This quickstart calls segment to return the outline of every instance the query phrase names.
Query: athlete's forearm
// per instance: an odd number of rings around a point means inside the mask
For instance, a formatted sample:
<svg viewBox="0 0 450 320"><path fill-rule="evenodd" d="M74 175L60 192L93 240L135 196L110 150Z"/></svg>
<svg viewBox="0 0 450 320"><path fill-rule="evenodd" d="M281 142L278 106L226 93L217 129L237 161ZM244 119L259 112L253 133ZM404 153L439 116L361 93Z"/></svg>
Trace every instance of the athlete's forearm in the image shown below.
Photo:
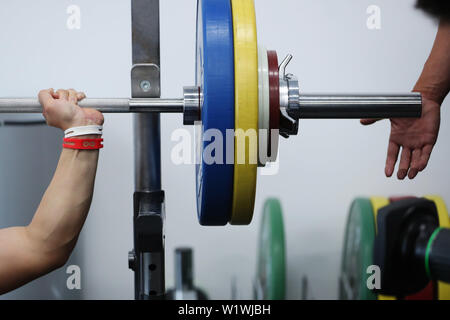
<svg viewBox="0 0 450 320"><path fill-rule="evenodd" d="M28 227L28 232L39 243L43 250L54 252L57 256L65 258L71 253L88 213L90 206L93 192L99 152L98 150L79 150L63 149L58 165L53 178L47 190L44 195L40 204L32 221Z"/></svg>
<svg viewBox="0 0 450 320"><path fill-rule="evenodd" d="M0 230L0 294L4 293L19 287L64 265L69 257L74 247L89 210L92 198L99 151L88 151L63 149L58 165L53 178L43 197L31 223L24 227L17 227Z"/></svg>
<svg viewBox="0 0 450 320"><path fill-rule="evenodd" d="M424 68L420 77L413 90L420 92L429 99L441 104L449 92L450 90L450 21L442 21L439 26L433 48L429 57L425 64Z"/></svg>

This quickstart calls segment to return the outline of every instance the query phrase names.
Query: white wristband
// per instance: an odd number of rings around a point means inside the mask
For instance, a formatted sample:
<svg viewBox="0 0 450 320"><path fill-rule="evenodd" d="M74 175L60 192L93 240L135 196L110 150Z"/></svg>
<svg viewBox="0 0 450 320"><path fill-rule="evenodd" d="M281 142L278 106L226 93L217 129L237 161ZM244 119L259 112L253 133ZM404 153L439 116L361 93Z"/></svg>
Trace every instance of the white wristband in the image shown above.
<svg viewBox="0 0 450 320"><path fill-rule="evenodd" d="M97 125L91 125L89 126L75 127L67 129L64 133L65 134L65 138L69 138L74 137L86 135L102 135L103 131L103 126Z"/></svg>

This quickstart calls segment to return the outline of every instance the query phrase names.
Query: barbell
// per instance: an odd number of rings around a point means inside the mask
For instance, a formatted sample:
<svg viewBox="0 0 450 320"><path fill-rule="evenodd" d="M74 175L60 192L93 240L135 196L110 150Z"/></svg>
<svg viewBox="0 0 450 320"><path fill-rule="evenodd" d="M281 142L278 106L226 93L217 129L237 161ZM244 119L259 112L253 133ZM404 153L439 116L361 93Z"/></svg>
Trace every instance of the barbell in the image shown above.
<svg viewBox="0 0 450 320"><path fill-rule="evenodd" d="M412 118L421 116L422 99L419 93L397 94L306 94L300 91L299 80L295 75L286 72L293 55L289 55L279 64L277 53L258 46L254 0L197 0L197 38L196 85L183 88L183 97L174 99L149 98L85 99L78 104L82 107L96 109L104 113L183 113L183 124L188 125L200 123L202 129L196 139L199 143L197 153L196 179L198 218L202 225L248 224L252 221L256 188L257 167L276 160L278 152L278 135L287 138L292 135L297 135L299 119L347 119L370 118ZM234 159L234 163L208 163L204 161L204 152L212 141L205 141L204 134L211 129L218 130L225 138L228 130L235 131L234 149L230 150L223 146L223 159ZM41 113L42 109L37 99L23 98L2 98L0 102L0 113ZM256 131L257 144L251 144L244 135L244 148L240 148L238 132L245 132ZM257 163L249 161L259 154ZM266 157L261 157L261 147Z"/></svg>

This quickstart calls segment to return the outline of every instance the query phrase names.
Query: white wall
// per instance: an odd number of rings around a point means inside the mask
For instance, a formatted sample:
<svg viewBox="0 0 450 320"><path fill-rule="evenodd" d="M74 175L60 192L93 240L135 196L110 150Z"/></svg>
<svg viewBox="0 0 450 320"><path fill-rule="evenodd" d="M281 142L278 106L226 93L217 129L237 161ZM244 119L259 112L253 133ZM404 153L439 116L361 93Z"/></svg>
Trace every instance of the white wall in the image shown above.
<svg viewBox="0 0 450 320"><path fill-rule="evenodd" d="M267 196L280 196L284 208L287 233L289 298L300 298L300 277L308 275L314 298L336 298L342 240L347 209L353 198L360 195L382 195L439 193L450 202L447 162L450 150L445 141L450 129L445 120L449 113L444 106L441 137L427 170L412 182L385 178L383 173L389 128L388 123L380 123L370 128L362 128L357 121L301 121L300 135L281 142L281 167L279 175L259 177L254 223L248 227L205 228L199 226L196 219L194 166L174 166L170 160L171 132L181 126L181 115L166 115L162 116L163 184L166 194L166 211L167 285L173 285L173 249L178 246L192 246L195 250L196 282L214 298L230 298L231 279L236 276L240 298L250 298L256 262L256 241L262 203ZM301 88L306 92L390 92L409 91L417 78L431 47L436 29L435 23L413 8L414 1L364 0L256 0L259 39L268 49L277 49L280 56L290 52L296 56L289 69L301 78ZM1 39L0 56L0 96L33 95L42 87L73 87L86 91L90 97L113 97L130 96L129 73L131 64L130 1L45 0L39 1L3 0L0 6ZM83 297L92 299L133 298L133 274L127 267L127 251L132 248L132 213L133 165L131 116L126 115L107 115L105 126L105 148L101 155L93 205L79 244L82 253ZM166 97L180 97L182 86L194 84L196 0L161 0L161 17L162 94ZM66 9L69 4L78 4L82 10L82 28L78 32L65 29ZM366 26L366 9L371 3L382 7L382 30L368 30Z"/></svg>

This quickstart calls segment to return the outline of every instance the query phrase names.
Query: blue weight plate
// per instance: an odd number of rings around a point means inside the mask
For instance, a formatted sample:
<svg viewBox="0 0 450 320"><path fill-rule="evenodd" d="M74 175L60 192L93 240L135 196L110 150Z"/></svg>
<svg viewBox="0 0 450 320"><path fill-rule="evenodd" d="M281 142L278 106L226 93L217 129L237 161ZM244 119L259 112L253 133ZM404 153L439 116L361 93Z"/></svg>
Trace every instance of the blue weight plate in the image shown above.
<svg viewBox="0 0 450 320"><path fill-rule="evenodd" d="M230 0L199 0L197 4L197 39L196 84L201 88L203 95L203 100L201 112L202 116L202 129L197 131L196 172L197 208L200 225L224 225L229 222L231 214L234 168L233 164L226 164L228 159L235 159L233 154L227 155L226 140L226 129L234 129L235 125L234 112L235 89L234 80L234 57L233 34L232 12ZM203 141L204 132L211 130L213 137L210 141ZM215 162L211 163L211 157L205 161L205 154L211 155ZM220 130L221 140L214 137ZM212 144L218 148L211 152ZM232 153L234 148L229 148Z"/></svg>

